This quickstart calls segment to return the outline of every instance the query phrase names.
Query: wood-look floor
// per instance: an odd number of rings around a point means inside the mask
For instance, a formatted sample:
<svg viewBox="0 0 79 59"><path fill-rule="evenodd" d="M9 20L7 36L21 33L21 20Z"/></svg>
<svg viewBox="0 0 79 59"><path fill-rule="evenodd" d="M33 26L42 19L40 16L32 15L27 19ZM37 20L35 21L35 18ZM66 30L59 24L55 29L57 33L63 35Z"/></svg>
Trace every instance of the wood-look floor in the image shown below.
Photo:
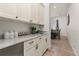
<svg viewBox="0 0 79 59"><path fill-rule="evenodd" d="M63 38L62 36L60 40L56 39L52 40L51 44L51 48L46 51L44 55L45 56L75 56L75 55L69 43L67 38L63 36Z"/></svg>

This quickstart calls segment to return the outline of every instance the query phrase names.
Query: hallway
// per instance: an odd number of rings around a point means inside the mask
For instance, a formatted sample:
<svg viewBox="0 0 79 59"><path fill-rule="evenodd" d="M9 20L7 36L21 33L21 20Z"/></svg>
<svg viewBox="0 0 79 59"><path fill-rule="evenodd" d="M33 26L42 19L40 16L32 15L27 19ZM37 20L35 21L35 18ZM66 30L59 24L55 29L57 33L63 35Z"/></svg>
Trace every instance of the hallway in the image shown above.
<svg viewBox="0 0 79 59"><path fill-rule="evenodd" d="M51 45L52 45L51 49L49 49L45 52L44 56L75 56L75 55L68 41L66 37L61 37L61 39L60 40L54 39L56 40L52 40Z"/></svg>

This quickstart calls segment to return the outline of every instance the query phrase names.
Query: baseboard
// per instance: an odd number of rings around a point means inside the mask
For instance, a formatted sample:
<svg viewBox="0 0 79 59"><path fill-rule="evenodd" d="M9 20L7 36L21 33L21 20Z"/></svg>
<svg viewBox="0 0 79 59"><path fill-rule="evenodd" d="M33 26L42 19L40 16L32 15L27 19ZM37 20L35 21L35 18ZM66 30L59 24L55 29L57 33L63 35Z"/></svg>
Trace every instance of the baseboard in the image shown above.
<svg viewBox="0 0 79 59"><path fill-rule="evenodd" d="M70 41L71 40L68 40L71 47L76 56L78 56L78 53L77 52Z"/></svg>
<svg viewBox="0 0 79 59"><path fill-rule="evenodd" d="M60 37L66 37L67 39L67 36L65 35L60 35Z"/></svg>

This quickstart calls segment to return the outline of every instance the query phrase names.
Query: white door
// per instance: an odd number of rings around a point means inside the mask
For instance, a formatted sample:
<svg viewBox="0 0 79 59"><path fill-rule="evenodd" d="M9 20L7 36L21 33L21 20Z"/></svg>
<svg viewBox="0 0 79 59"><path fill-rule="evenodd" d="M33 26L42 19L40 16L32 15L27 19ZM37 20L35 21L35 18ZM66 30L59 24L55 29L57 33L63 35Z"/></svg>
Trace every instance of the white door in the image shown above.
<svg viewBox="0 0 79 59"><path fill-rule="evenodd" d="M0 16L10 18L16 19L16 4L14 3L0 3Z"/></svg>

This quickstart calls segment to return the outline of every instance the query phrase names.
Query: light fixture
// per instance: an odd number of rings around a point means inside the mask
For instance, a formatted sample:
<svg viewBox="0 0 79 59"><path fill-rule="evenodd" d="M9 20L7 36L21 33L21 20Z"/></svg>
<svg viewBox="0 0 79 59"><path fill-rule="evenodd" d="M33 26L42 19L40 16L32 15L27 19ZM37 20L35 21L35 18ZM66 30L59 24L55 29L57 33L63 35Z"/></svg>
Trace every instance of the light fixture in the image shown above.
<svg viewBox="0 0 79 59"><path fill-rule="evenodd" d="M56 6L52 7L55 8L56 8Z"/></svg>

